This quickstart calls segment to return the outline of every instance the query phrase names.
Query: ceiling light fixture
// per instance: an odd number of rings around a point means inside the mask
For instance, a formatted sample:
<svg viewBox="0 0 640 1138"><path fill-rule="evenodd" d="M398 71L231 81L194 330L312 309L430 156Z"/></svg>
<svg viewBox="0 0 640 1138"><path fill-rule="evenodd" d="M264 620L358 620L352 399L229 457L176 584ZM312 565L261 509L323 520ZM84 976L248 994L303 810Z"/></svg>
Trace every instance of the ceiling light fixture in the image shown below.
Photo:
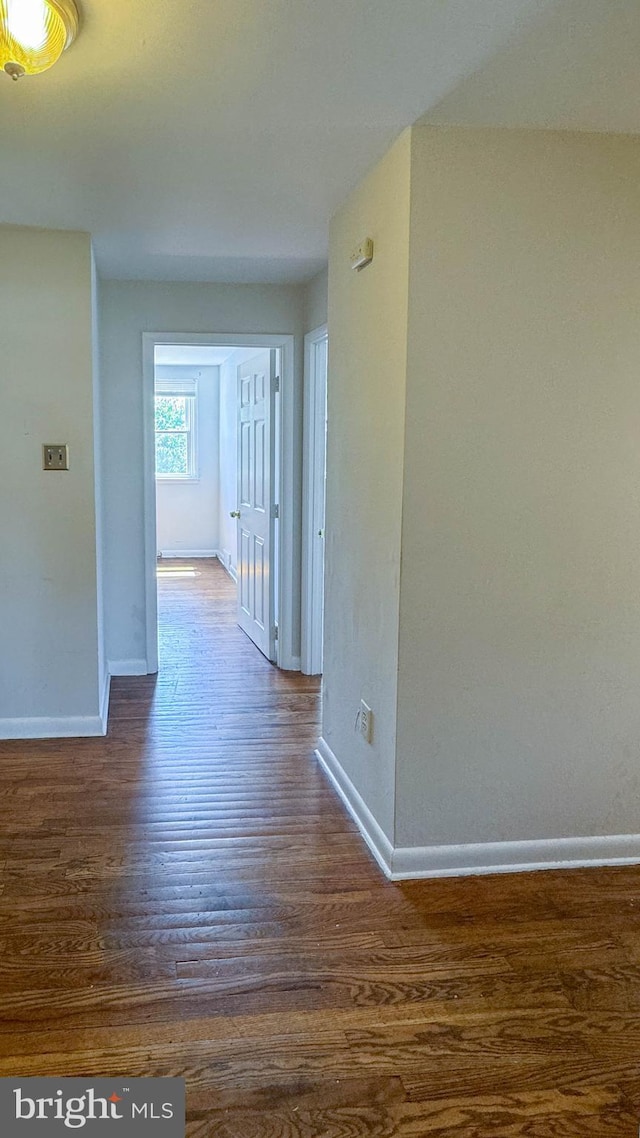
<svg viewBox="0 0 640 1138"><path fill-rule="evenodd" d="M77 36L79 24L79 14L74 0L0 0L0 66L14 81L25 75L38 74L52 67Z"/></svg>

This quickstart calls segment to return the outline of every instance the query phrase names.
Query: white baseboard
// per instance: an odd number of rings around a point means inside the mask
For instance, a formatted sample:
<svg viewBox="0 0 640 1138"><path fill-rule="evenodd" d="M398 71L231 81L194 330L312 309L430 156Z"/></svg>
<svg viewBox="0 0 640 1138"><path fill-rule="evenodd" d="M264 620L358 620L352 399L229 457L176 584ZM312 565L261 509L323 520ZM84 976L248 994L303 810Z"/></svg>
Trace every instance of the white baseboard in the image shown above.
<svg viewBox="0 0 640 1138"><path fill-rule="evenodd" d="M368 808L325 740L320 738L316 752L318 759L358 827L371 851L386 875L391 876L391 866L393 851L392 844Z"/></svg>
<svg viewBox="0 0 640 1138"><path fill-rule="evenodd" d="M0 719L0 740L16 740L39 739L97 737L105 734L105 725L100 714L95 716L8 718Z"/></svg>
<svg viewBox="0 0 640 1138"><path fill-rule="evenodd" d="M322 765L384 872L392 880L523 872L545 870L640 864L640 834L595 836L416 847L394 847L382 830L325 740L320 739L316 753Z"/></svg>
<svg viewBox="0 0 640 1138"><path fill-rule="evenodd" d="M230 561L228 563L222 551L216 551L215 556L234 583L237 584L237 571Z"/></svg>
<svg viewBox="0 0 640 1138"><path fill-rule="evenodd" d="M146 659L126 659L122 660L109 660L107 666L110 676L120 677L133 676L140 676L149 674L148 665Z"/></svg>
<svg viewBox="0 0 640 1138"><path fill-rule="evenodd" d="M215 550L192 550L187 549L183 550L161 550L158 555L162 560L173 559L183 559L214 558L218 555Z"/></svg>
<svg viewBox="0 0 640 1138"><path fill-rule="evenodd" d="M16 740L66 738L97 737L106 735L107 731L111 676L106 670L100 700L99 714L95 716L43 717L8 718L0 719L0 740Z"/></svg>
<svg viewBox="0 0 640 1138"><path fill-rule="evenodd" d="M640 835L609 835L601 836L577 837L422 847L398 847L394 849L390 876L393 880L539 871L544 870L639 864L640 860Z"/></svg>
<svg viewBox="0 0 640 1138"><path fill-rule="evenodd" d="M279 661L278 666L282 671L292 671L301 672L301 656L291 656L289 657L284 657Z"/></svg>

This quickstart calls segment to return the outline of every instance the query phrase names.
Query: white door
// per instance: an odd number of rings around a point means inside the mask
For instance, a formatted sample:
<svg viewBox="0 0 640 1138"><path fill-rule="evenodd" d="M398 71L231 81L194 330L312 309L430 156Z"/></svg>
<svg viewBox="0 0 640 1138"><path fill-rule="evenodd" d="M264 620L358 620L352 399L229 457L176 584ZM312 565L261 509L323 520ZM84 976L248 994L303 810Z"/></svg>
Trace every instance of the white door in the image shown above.
<svg viewBox="0 0 640 1138"><path fill-rule="evenodd" d="M273 620L274 598L274 583L271 565L275 511L273 507L274 423L273 405L275 396L276 351L263 350L255 356L238 367L238 504L236 513L238 528L238 624L268 659L276 661L275 629Z"/></svg>

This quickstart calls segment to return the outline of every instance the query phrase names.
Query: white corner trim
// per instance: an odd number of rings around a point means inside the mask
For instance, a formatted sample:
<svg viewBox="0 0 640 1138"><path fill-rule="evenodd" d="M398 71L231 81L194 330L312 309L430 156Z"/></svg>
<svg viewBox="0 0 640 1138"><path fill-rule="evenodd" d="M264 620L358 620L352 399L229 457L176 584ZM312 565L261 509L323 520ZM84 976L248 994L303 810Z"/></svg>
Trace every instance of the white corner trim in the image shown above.
<svg viewBox="0 0 640 1138"><path fill-rule="evenodd" d="M105 729L101 715L94 716L9 718L0 719L0 740L10 740L97 737L105 734Z"/></svg>
<svg viewBox="0 0 640 1138"><path fill-rule="evenodd" d="M301 671L301 656L293 656L287 657L283 656L278 661L278 667L284 671Z"/></svg>
<svg viewBox="0 0 640 1138"><path fill-rule="evenodd" d="M320 560L317 538L318 487L324 482L326 463L326 412L327 378L326 355L324 368L319 369L316 348L323 342L328 342L328 328L325 324L304 336L303 404L302 521L301 596L301 670L306 674L317 675L322 673L322 599L320 592L325 571L319 572Z"/></svg>
<svg viewBox="0 0 640 1138"><path fill-rule="evenodd" d="M147 661L144 659L126 659L122 660L109 660L107 666L110 676L120 677L133 676L140 676L150 674Z"/></svg>
<svg viewBox="0 0 640 1138"><path fill-rule="evenodd" d="M143 472L144 514L143 520L145 617L145 652L147 672L156 672L158 665L158 633L157 570L156 482L155 475L155 412L154 405L155 383L155 343L153 335L142 333L143 359L142 391L143 409Z"/></svg>
<svg viewBox="0 0 640 1138"><path fill-rule="evenodd" d="M315 753L385 874L392 880L524 872L545 870L640 864L640 834L595 836L414 847L393 847L324 739L320 739Z"/></svg>
<svg viewBox="0 0 640 1138"><path fill-rule="evenodd" d="M393 846L340 764L335 755L324 739L320 738L315 752L319 761L356 824L373 855L386 875L391 876L391 865L393 853Z"/></svg>
<svg viewBox="0 0 640 1138"><path fill-rule="evenodd" d="M100 706L100 719L102 726L102 736L107 734L110 695L111 676L108 668L105 672L103 688Z"/></svg>

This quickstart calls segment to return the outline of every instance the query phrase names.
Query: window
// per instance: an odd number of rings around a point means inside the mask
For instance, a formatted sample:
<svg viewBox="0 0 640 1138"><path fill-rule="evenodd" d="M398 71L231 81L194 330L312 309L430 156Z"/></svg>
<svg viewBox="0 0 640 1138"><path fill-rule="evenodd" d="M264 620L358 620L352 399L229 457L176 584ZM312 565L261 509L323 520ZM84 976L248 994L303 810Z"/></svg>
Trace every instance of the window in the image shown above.
<svg viewBox="0 0 640 1138"><path fill-rule="evenodd" d="M157 379L155 387L155 429L156 477L162 479L197 479L196 430L196 396L195 381L184 381L174 382Z"/></svg>

